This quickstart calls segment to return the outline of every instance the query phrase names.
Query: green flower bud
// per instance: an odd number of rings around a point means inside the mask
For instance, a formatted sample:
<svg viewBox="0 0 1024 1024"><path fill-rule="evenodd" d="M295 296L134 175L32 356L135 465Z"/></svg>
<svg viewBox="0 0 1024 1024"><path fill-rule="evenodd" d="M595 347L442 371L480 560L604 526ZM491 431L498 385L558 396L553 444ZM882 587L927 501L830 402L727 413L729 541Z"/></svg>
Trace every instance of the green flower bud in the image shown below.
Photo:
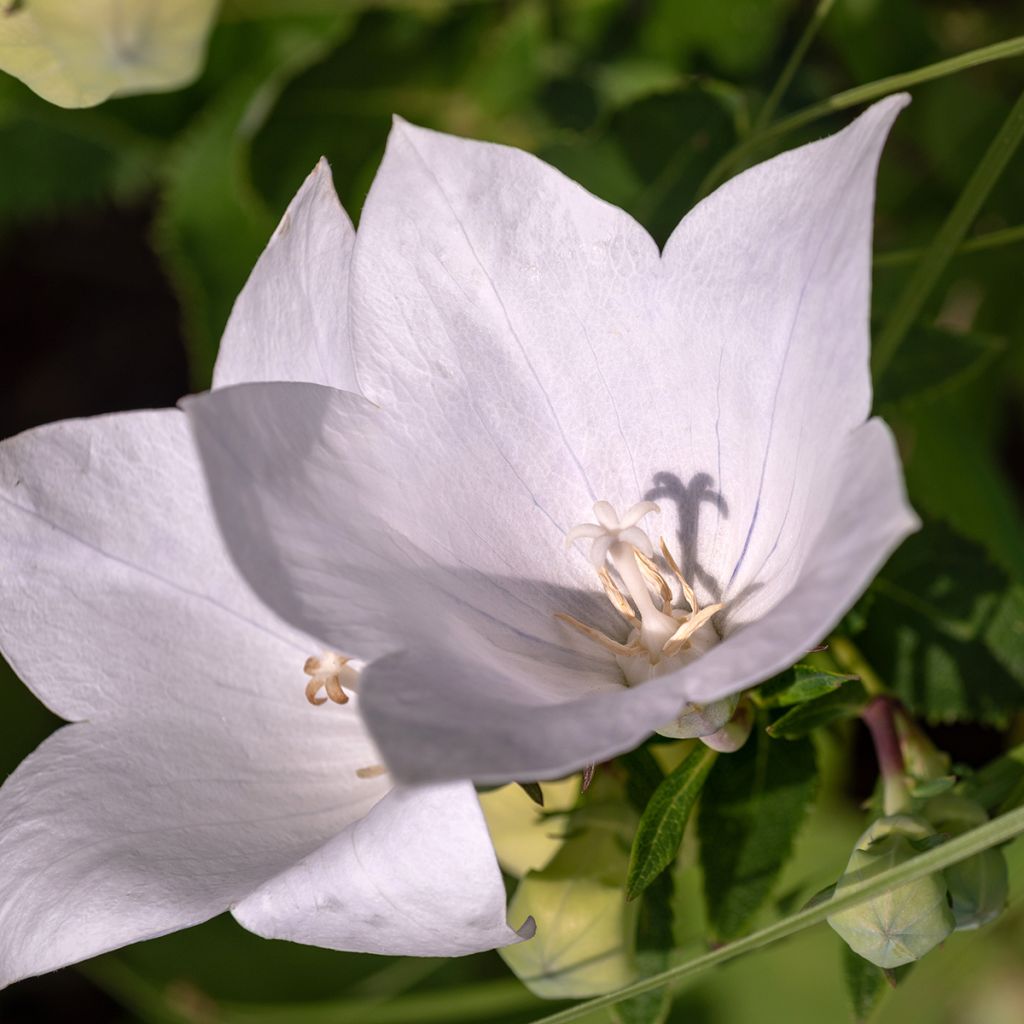
<svg viewBox="0 0 1024 1024"><path fill-rule="evenodd" d="M584 998L610 992L633 981L637 973L634 951L637 903L626 903L622 881L625 877L625 853L612 832L588 831L566 842L553 861L542 871L528 873L518 886L509 906L510 920L531 916L537 921L537 931L533 939L498 950L508 966L533 993L543 998Z"/></svg>
<svg viewBox="0 0 1024 1024"><path fill-rule="evenodd" d="M948 903L945 880L941 874L936 873L898 887L859 905L828 917L829 924L855 952L881 968L894 968L921 958L950 934L955 922ZM914 845L936 836L934 831L925 819L908 815L894 815L877 819L860 837L835 891L837 897L852 886L872 878L916 856L919 851Z"/></svg>
<svg viewBox="0 0 1024 1024"><path fill-rule="evenodd" d="M957 930L967 930L977 928L995 919L1005 907L1008 896L1008 871L1005 857L1000 849L988 849L946 869L945 874ZM982 806L974 800L954 794L944 794L928 801L924 808L923 814L939 832L955 836L975 828L988 820L988 815Z"/></svg>

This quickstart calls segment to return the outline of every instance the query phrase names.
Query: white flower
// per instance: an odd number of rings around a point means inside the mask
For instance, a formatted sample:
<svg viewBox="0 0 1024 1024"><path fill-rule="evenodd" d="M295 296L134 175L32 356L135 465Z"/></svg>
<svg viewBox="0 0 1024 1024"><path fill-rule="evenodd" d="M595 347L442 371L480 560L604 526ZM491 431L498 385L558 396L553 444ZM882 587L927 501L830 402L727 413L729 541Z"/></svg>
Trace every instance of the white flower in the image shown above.
<svg viewBox="0 0 1024 1024"><path fill-rule="evenodd" d="M218 5L217 0L7 0L0 8L0 69L20 79L43 98L62 107L91 107L113 96L167 90L186 85L199 74L208 34Z"/></svg>
<svg viewBox="0 0 1024 1024"><path fill-rule="evenodd" d="M457 955L518 940L506 924L504 887L472 785L455 782L416 790L393 788L357 710L358 673L334 649L283 623L254 597L231 563L215 525L183 412L161 409L58 423L27 432L0 444L0 638L5 656L42 701L73 724L56 732L0 788L0 985L205 920L231 907L241 924L262 935L348 950L420 955ZM351 384L346 366L345 281L353 234L322 164L299 192L235 307L216 372L222 382L293 376L333 385ZM311 707L304 692L314 701L326 694L345 706Z"/></svg>
<svg viewBox="0 0 1024 1024"><path fill-rule="evenodd" d="M237 562L258 593L292 624L367 661L364 713L394 773L405 779L473 778L485 782L556 777L631 747L654 730L691 734L718 731L742 690L793 663L834 626L893 548L918 524L905 499L898 454L886 425L871 419L868 362L871 222L876 165L887 130L906 99L897 96L875 105L842 132L754 167L721 188L684 218L661 254L641 226L531 156L505 147L462 140L397 122L362 216L348 286L355 372L363 397L305 384L258 384L216 391L188 403L222 529Z"/></svg>

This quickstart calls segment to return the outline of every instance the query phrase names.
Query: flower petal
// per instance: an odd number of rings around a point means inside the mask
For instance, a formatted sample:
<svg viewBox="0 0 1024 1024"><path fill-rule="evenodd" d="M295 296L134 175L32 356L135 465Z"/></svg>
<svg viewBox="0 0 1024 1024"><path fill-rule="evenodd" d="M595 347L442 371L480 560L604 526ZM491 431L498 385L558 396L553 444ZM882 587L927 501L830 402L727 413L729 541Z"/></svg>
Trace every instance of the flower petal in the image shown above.
<svg viewBox="0 0 1024 1024"><path fill-rule="evenodd" d="M411 443L400 414L349 393L298 383L268 383L222 389L183 401L193 424L221 528L236 561L252 587L281 617L344 651L366 659L430 638L447 618L462 624L471 634L489 637L512 658L529 663L532 688L558 699L612 685L618 670L597 651L581 652L552 615L557 609L622 635L626 629L596 587L585 557L567 558L559 535L552 549L539 541L520 549L514 523L537 513L536 506L520 492L507 493L500 485L505 463L459 463L443 450ZM482 492L475 522L462 512L461 497L476 485Z"/></svg>
<svg viewBox="0 0 1024 1024"><path fill-rule="evenodd" d="M61 729L25 760L0 790L0 987L20 978L52 970L124 944L160 935L213 917L366 813L390 786L386 779L358 779L354 768L377 754L356 715L336 715L345 720L330 745L307 735L302 757L278 739L270 723L239 714L228 726L221 715L167 715L133 715L129 721L80 724Z"/></svg>
<svg viewBox="0 0 1024 1024"><path fill-rule="evenodd" d="M838 445L868 415L868 289L874 174L882 141L905 97L894 97L873 107L842 133L754 167L709 198L683 221L660 260L654 243L636 223L531 156L509 148L450 137L397 121L362 216L353 259L351 294L356 370L365 394L402 418L408 436L425 439L467 470L454 498L469 522L486 521L490 492L521 497L533 510L507 524L519 549L544 549L554 566L553 539L587 517L597 499L624 510L646 496L662 501L666 535L677 529L682 566L704 604L761 588L749 611L765 610L792 586L839 478L832 472ZM478 477L482 461L495 469Z"/></svg>
<svg viewBox="0 0 1024 1024"><path fill-rule="evenodd" d="M349 266L355 232L334 191L329 164L322 158L294 197L236 301L222 339L213 377L215 387L257 380L290 380L307 381L357 391L349 338L347 301Z"/></svg>
<svg viewBox="0 0 1024 1024"><path fill-rule="evenodd" d="M829 632L897 544L920 525L906 503L898 454L887 426L874 419L851 434L843 454L843 484L797 584L786 598L757 622L741 628L703 656L674 673L637 686L557 702L533 689L520 668L484 641L446 628L429 646L421 643L414 650L394 653L371 664L364 674L364 716L397 779L430 781L461 777L489 783L513 779L556 778L629 749L674 716L685 702L709 703L750 686L789 666Z"/></svg>
<svg viewBox="0 0 1024 1024"><path fill-rule="evenodd" d="M439 787L392 790L371 812L296 865L270 880L232 909L236 918L247 928L264 937L286 939L333 949L416 956L457 956L506 945L532 935L532 921L516 932L506 924L504 887L476 795L468 783L457 783Z"/></svg>
<svg viewBox="0 0 1024 1024"><path fill-rule="evenodd" d="M685 322L673 374L686 374L686 401L676 427L686 450L675 470L682 481L706 474L719 499L694 506L690 495L678 502L682 529L691 531L683 548L684 559L715 601L743 602L743 621L755 620L787 594L801 573L842 476L841 451L850 432L862 424L870 411L869 326L871 248L875 176L880 152L893 120L909 100L904 94L877 103L838 134L771 159L734 178L692 211L671 236L664 253L669 305ZM741 621L731 612L732 627Z"/></svg>
<svg viewBox="0 0 1024 1024"><path fill-rule="evenodd" d="M4 570L0 576L0 646L19 675L50 708L66 719L99 718L149 706L198 708L208 713L244 714L253 701L275 707L284 720L299 722L311 712L302 696L304 660L321 649L317 643L284 624L253 595L231 563L215 523L185 417L178 409L121 414L50 424L0 443L0 534L4 539Z"/></svg>

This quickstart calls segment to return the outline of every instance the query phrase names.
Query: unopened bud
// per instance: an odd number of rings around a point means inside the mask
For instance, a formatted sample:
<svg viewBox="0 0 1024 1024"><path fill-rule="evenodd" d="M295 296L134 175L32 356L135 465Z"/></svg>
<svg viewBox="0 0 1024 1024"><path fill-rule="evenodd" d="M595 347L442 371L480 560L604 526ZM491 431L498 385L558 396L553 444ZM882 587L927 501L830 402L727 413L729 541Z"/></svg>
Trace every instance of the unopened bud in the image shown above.
<svg viewBox="0 0 1024 1024"><path fill-rule="evenodd" d="M947 900L945 880L939 872L902 885L828 918L829 924L857 954L884 969L894 968L921 958L950 934L955 922ZM836 898L851 887L875 877L918 855L915 845L934 837L935 832L926 820L912 815L895 815L877 819L860 837L835 891Z"/></svg>
<svg viewBox="0 0 1024 1024"><path fill-rule="evenodd" d="M1004 855L1000 849L987 849L947 868L945 875L957 930L967 930L977 928L995 919L1005 908L1008 896L1008 870ZM989 816L979 802L954 794L945 794L927 801L923 814L938 831L954 837L987 822Z"/></svg>
<svg viewBox="0 0 1024 1024"><path fill-rule="evenodd" d="M739 702L739 695L735 695L705 704L687 703L673 721L661 727L657 731L660 735L672 738L685 739L711 736L724 728L733 717Z"/></svg>
<svg viewBox="0 0 1024 1024"><path fill-rule="evenodd" d="M747 742L752 730L755 716L753 707L749 699L742 700L732 718L720 729L708 735L703 735L699 738L706 746L721 753L732 753L740 749Z"/></svg>

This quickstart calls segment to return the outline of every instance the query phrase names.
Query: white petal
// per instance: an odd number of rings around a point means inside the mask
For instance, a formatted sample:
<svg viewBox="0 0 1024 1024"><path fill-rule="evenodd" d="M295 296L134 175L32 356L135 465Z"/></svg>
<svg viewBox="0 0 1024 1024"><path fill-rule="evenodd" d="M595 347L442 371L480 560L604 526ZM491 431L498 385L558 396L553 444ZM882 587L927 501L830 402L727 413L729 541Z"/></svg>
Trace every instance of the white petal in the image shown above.
<svg viewBox="0 0 1024 1024"><path fill-rule="evenodd" d="M0 575L0 644L15 670L45 703L66 719L96 718L147 705L196 707L241 715L252 701L275 706L283 716L301 719L311 711L302 696L302 664L321 645L284 624L253 595L233 566L217 530L185 418L178 409L113 415L46 425L0 443L0 534L4 541L4 570Z"/></svg>
<svg viewBox="0 0 1024 1024"><path fill-rule="evenodd" d="M353 260L351 303L357 373L365 393L401 417L408 436L425 439L462 465L478 493L458 493L459 508L475 523L481 492L521 495L564 533L599 499L625 509L643 497L663 499L666 515L678 520L681 565L705 604L775 579L758 600L764 610L793 584L837 481L832 469L838 447L868 411L867 322L873 184L879 150L903 96L877 104L842 133L760 165L726 185L683 221L660 260L653 242L637 224L526 153L450 137L397 122L362 217ZM546 536L536 511L509 524L522 538ZM487 460L492 471L479 476L475 467Z"/></svg>
<svg viewBox="0 0 1024 1024"><path fill-rule="evenodd" d="M296 865L266 883L232 909L238 921L263 937L286 939L333 949L416 956L457 956L506 945L532 934L532 926L515 933L506 923L504 888L476 795L469 784L457 783L439 787L392 790L371 812Z"/></svg>
<svg viewBox="0 0 1024 1024"><path fill-rule="evenodd" d="M232 722L220 716L133 715L130 720L75 725L60 730L24 762L0 791L0 988L20 978L42 973L116 947L191 925L214 916L363 816L388 788L388 781L357 779L354 766L376 755L355 715L347 715L348 727L336 731L333 749L309 736L302 755L275 742L273 733L241 712Z"/></svg>
<svg viewBox="0 0 1024 1024"><path fill-rule="evenodd" d="M906 502L898 456L890 432L880 420L872 420L853 433L842 454L843 482L824 530L815 541L804 572L793 591L761 620L741 630L680 671L634 687L557 702L535 690L514 663L482 642L448 632L413 651L393 654L370 665L364 675L364 714L396 778L426 780L469 777L481 782L558 777L631 748L674 717L685 702L705 703L736 693L792 664L827 634L868 583L888 554L919 524Z"/></svg>
<svg viewBox="0 0 1024 1024"><path fill-rule="evenodd" d="M222 339L214 374L214 387L259 380L308 381L356 391L348 324L348 275L355 232L334 191L329 164L322 158L294 197L236 301Z"/></svg>
<svg viewBox="0 0 1024 1024"><path fill-rule="evenodd" d="M409 433L472 465L487 457L499 470L479 482L537 507L516 529L531 537L556 528L562 536L602 499L628 509L650 484L633 465L647 414L653 384L645 352L651 341L651 296L659 270L659 253L651 237L625 213L599 200L536 158L511 148L450 137L396 120L383 161L363 209L353 260L351 296L356 368L364 393L381 405L398 406ZM472 496L462 504L469 515L477 505Z"/></svg>
<svg viewBox="0 0 1024 1024"><path fill-rule="evenodd" d="M496 467L461 463L446 451L411 443L401 417L356 395L311 385L281 383L242 385L186 400L221 526L235 560L256 592L287 621L364 660L449 629L448 619L500 646L508 658L530 664L531 688L562 698L610 685L615 665L598 651L580 652L554 620L554 611L564 611L616 634L625 630L596 586L585 558L565 552L564 533L554 529L525 543L513 524L537 512L521 492L508 493L491 484ZM461 509L460 499L478 486L477 520Z"/></svg>
<svg viewBox="0 0 1024 1024"><path fill-rule="evenodd" d="M723 186L683 220L665 249L666 308L679 318L679 343L666 369L670 379L686 379L685 400L672 427L683 442L675 466L662 465L687 482L706 474L716 500L686 494L676 502L685 536L683 569L702 583L706 598L730 602L742 594L749 619L771 608L798 579L844 468L838 456L850 432L863 422L870 409L869 338L870 265L875 175L879 154L891 124L908 99L896 95L876 104L840 133L758 165Z"/></svg>

